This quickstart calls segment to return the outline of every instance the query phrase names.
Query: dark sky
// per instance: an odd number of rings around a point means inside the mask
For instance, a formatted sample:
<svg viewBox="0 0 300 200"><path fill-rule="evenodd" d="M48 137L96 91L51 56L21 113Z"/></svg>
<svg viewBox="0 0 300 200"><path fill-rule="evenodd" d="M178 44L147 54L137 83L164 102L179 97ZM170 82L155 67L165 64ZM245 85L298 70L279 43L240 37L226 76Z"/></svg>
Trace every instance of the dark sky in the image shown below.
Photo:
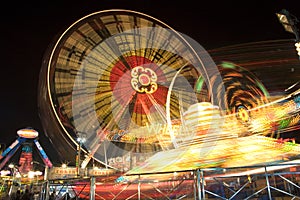
<svg viewBox="0 0 300 200"><path fill-rule="evenodd" d="M7 1L7 5L1 5L1 72L0 125L0 142L9 145L16 139L16 131L22 128L31 127L40 132L40 142L51 159L55 160L54 149L43 132L38 113L37 104L39 73L44 53L56 35L63 31L74 22L83 17L94 12L109 9L127 9L142 12L160 20L176 30L189 36L195 40L207 50L233 44L276 39L293 38L292 34L284 31L275 14L283 8L300 18L300 1L294 0L259 0L222 1L210 0L206 1L176 0L171 1L153 0L83 0L79 1L71 0L63 0L59 1L39 1L35 3L31 1Z"/></svg>

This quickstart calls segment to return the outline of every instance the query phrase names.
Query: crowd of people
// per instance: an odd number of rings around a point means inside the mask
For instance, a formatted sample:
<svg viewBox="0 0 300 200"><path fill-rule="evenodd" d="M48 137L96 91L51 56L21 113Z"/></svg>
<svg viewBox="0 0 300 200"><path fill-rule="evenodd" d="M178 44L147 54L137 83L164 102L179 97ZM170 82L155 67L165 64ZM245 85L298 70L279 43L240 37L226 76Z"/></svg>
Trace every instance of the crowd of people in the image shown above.
<svg viewBox="0 0 300 200"><path fill-rule="evenodd" d="M32 192L30 192L30 190L26 188L25 191L22 191L19 189L14 193L11 194L11 196L7 196L7 199L14 200L37 200L39 195Z"/></svg>

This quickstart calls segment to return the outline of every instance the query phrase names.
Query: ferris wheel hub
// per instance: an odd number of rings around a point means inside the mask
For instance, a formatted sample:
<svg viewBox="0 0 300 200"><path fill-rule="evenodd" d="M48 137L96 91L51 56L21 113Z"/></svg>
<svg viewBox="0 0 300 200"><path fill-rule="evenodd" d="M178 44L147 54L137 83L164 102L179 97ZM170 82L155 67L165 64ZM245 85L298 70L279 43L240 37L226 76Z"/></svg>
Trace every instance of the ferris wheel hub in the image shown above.
<svg viewBox="0 0 300 200"><path fill-rule="evenodd" d="M137 66L138 67L134 67L131 71L131 85L133 89L140 93L144 93L151 94L155 92L158 88L157 83L157 76L155 72L151 69L147 67Z"/></svg>

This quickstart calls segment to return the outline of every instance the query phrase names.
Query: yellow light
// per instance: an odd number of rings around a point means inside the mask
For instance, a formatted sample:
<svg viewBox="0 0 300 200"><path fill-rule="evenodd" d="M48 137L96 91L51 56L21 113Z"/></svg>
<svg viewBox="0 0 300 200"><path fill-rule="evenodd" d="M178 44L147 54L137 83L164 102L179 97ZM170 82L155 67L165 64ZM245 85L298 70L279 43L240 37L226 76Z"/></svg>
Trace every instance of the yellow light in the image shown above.
<svg viewBox="0 0 300 200"><path fill-rule="evenodd" d="M35 172L33 171L29 171L28 174L28 178L34 178Z"/></svg>
<svg viewBox="0 0 300 200"><path fill-rule="evenodd" d="M20 173L17 173L16 176L16 178L21 178L22 177Z"/></svg>
<svg viewBox="0 0 300 200"><path fill-rule="evenodd" d="M35 171L35 175L37 176L41 176L42 174L42 172L40 171Z"/></svg>

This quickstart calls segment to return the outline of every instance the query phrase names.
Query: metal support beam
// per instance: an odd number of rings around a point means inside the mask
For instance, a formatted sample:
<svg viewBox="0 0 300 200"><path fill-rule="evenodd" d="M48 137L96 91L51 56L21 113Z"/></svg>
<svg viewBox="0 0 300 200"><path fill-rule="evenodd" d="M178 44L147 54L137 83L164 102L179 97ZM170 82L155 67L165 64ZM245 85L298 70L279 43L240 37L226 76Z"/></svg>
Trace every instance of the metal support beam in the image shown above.
<svg viewBox="0 0 300 200"><path fill-rule="evenodd" d="M91 200L95 200L95 190L96 188L95 181L96 183L95 179L96 181L95 177L91 177L90 180L90 195L89 199Z"/></svg>

